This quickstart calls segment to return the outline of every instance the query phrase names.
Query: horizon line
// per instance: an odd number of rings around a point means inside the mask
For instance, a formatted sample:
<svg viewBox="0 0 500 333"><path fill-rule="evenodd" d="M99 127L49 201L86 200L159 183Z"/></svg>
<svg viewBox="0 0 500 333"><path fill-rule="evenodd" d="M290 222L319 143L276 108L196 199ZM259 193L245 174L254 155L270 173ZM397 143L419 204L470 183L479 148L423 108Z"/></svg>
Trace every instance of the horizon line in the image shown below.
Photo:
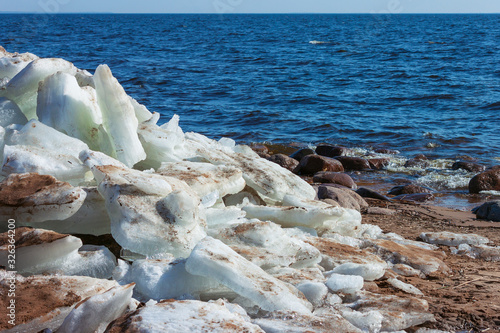
<svg viewBox="0 0 500 333"><path fill-rule="evenodd" d="M146 12L142 13L138 12L118 12L120 13L112 12L60 12L56 13L36 12L8 11L0 12L0 14L28 14L32 15L39 14L55 15L68 14L97 14L129 15L172 15L307 15L314 14L337 15L495 15L500 14L500 12L427 12L429 13L421 12L398 13L378 12L373 13L369 12L264 12L262 13L258 12L238 13L230 12L226 13L208 12Z"/></svg>

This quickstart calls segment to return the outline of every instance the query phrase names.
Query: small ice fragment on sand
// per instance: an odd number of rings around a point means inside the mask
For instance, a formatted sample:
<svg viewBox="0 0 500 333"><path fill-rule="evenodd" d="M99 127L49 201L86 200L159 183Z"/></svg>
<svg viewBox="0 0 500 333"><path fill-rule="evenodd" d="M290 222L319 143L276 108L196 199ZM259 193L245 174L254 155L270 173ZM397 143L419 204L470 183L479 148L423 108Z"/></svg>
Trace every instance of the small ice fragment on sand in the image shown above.
<svg viewBox="0 0 500 333"><path fill-rule="evenodd" d="M332 273L326 282L327 287L332 291L336 293L353 294L362 289L364 281L362 277L358 276L350 275L344 275Z"/></svg>
<svg viewBox="0 0 500 333"><path fill-rule="evenodd" d="M457 246L461 244L476 245L486 244L490 241L485 237L475 234L458 234L444 231L442 232L427 232L421 233L420 238L427 243L443 245L450 246Z"/></svg>

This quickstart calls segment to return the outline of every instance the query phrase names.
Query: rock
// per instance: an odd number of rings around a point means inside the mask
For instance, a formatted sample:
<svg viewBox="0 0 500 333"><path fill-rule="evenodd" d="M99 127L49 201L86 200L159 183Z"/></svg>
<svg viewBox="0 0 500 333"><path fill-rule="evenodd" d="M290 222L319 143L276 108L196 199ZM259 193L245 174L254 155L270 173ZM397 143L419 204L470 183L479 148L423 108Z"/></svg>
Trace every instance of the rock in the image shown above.
<svg viewBox="0 0 500 333"><path fill-rule="evenodd" d="M318 187L318 199L331 199L338 202L340 206L346 208L350 209L354 209L358 211L368 208L368 205L364 199L360 195L353 191L348 189L338 188L331 186L327 186L323 185Z"/></svg>
<svg viewBox="0 0 500 333"><path fill-rule="evenodd" d="M231 333L265 333L260 327L251 323L249 318L244 310L240 307L222 300L203 302L195 300L165 300L155 304L148 304L134 312L129 313L111 323L105 331L109 333L118 333L135 332L148 333L179 332L222 333L226 332Z"/></svg>
<svg viewBox="0 0 500 333"><path fill-rule="evenodd" d="M397 213L396 210L384 208L376 207L369 207L366 212L367 214L378 215L384 215L388 216L393 215Z"/></svg>
<svg viewBox="0 0 500 333"><path fill-rule="evenodd" d="M308 148L303 148L291 154L289 157L294 159L298 161L299 162L306 156L310 155L314 155L315 153L312 149Z"/></svg>
<svg viewBox="0 0 500 333"><path fill-rule="evenodd" d="M371 169L376 170L380 170L384 169L389 165L390 161L390 159L388 158L372 158L367 160Z"/></svg>
<svg viewBox="0 0 500 333"><path fill-rule="evenodd" d="M92 296L77 305L64 320L61 326L57 331L59 333L75 333L98 332L104 332L109 323L121 316L128 310L134 311L136 307L130 308L132 300L132 293L134 288L134 284L130 284L124 286L114 287L104 293Z"/></svg>
<svg viewBox="0 0 500 333"><path fill-rule="evenodd" d="M387 240L370 240L363 246L374 249L372 251L386 261L395 264L399 263L408 265L423 272L426 275L437 272L444 273L448 273L450 270L442 260L447 256L442 252L434 251L421 248L414 245L403 245Z"/></svg>
<svg viewBox="0 0 500 333"><path fill-rule="evenodd" d="M363 187L356 190L357 195L358 194L364 198L371 198L386 201L390 201L392 200L388 198L373 190L367 188L363 188Z"/></svg>
<svg viewBox="0 0 500 333"><path fill-rule="evenodd" d="M344 173L334 172L328 172L322 171L317 173L313 177L313 182L318 183L330 183L342 185L355 190L358 187L350 176Z"/></svg>
<svg viewBox="0 0 500 333"><path fill-rule="evenodd" d="M13 327L7 323L7 320L0 321L0 329L4 333L33 332L37 332L47 329L55 331L60 327L64 319L78 303L89 297L102 293L114 287L118 287L118 283L115 281L78 276L70 276L38 275L25 278L19 275L14 275L10 272L0 269L0 304L3 308L7 308L9 299L7 296L9 292L10 283L9 279L16 278L16 326Z"/></svg>
<svg viewBox="0 0 500 333"><path fill-rule="evenodd" d="M81 188L72 186L66 182L62 182L51 176L47 175L40 175L36 173L27 173L23 174L14 174L10 175L0 183L0 215L5 224L8 219L14 218L25 223L36 223L51 220L63 220L68 218L75 214L82 206L87 195L85 191Z"/></svg>
<svg viewBox="0 0 500 333"><path fill-rule="evenodd" d="M364 281L362 277L358 276L350 275L344 275L332 273L328 279L325 283L330 290L335 293L354 294L358 291L362 289Z"/></svg>
<svg viewBox="0 0 500 333"><path fill-rule="evenodd" d="M366 159L358 157L342 156L337 156L339 157L335 157L335 159L341 162L344 169L344 170L355 171L361 171L371 169L370 164Z"/></svg>
<svg viewBox="0 0 500 333"><path fill-rule="evenodd" d="M396 155L400 153L398 150L395 150L383 148L379 148L374 151L374 152L380 154L387 154Z"/></svg>
<svg viewBox="0 0 500 333"><path fill-rule="evenodd" d="M475 234L458 234L444 231L442 232L425 232L420 234L420 238L425 242L432 244L444 245L449 246L457 246L461 244L476 245L486 244L490 241L485 237Z"/></svg>
<svg viewBox="0 0 500 333"><path fill-rule="evenodd" d="M322 156L318 155L307 155L302 159L297 167L294 172L298 174L314 174L322 171L343 172L344 170L341 162L340 162L335 159Z"/></svg>
<svg viewBox="0 0 500 333"><path fill-rule="evenodd" d="M398 196L396 195L406 194L427 193L432 193L433 191L432 189L425 187L419 186L415 184L409 184L405 185L402 185L393 187L389 192L388 194L391 195Z"/></svg>
<svg viewBox="0 0 500 333"><path fill-rule="evenodd" d="M422 202L431 201L435 199L434 195L431 193L417 193L413 194L403 194L392 198L393 200L408 201Z"/></svg>
<svg viewBox="0 0 500 333"><path fill-rule="evenodd" d="M452 170L456 170L461 169L465 170L469 172L479 173L485 171L485 166L477 163L462 161L458 161L460 162L455 162L452 166Z"/></svg>
<svg viewBox="0 0 500 333"><path fill-rule="evenodd" d="M420 154L407 161L406 162L404 166L404 167L409 168L426 168L431 164L428 162L428 158L425 155L421 154Z"/></svg>
<svg viewBox="0 0 500 333"><path fill-rule="evenodd" d="M299 164L299 162L295 159L288 156L284 154L276 154L269 156L267 159L279 165L288 170L293 171Z"/></svg>
<svg viewBox="0 0 500 333"><path fill-rule="evenodd" d="M262 144L252 144L251 146L250 144L250 148L260 156L262 157L266 155L269 156L269 152L270 154L268 147Z"/></svg>
<svg viewBox="0 0 500 333"><path fill-rule="evenodd" d="M473 209L473 211L478 219L484 219L495 222L500 222L500 201L491 201L484 203L484 204Z"/></svg>
<svg viewBox="0 0 500 333"><path fill-rule="evenodd" d="M347 148L343 147L328 145L318 145L316 149L316 153L322 156L329 157L345 156L351 152L351 150Z"/></svg>
<svg viewBox="0 0 500 333"><path fill-rule="evenodd" d="M61 234L41 229L22 228L16 228L15 238L16 254L16 269L18 273L26 276L36 274L52 274L75 275L86 276L105 279L111 277L113 271L116 265L116 259L112 253L105 247L90 246L84 246L81 240L73 236ZM9 237L7 232L0 234L0 256L0 265L7 267L7 261L9 250Z"/></svg>
<svg viewBox="0 0 500 333"><path fill-rule="evenodd" d="M226 286L241 296L251 301L256 304L262 309L267 311L286 310L292 310L301 313L311 313L312 305L298 294L302 295L297 289L284 283L268 274L260 268L242 257L220 241L209 237L207 237L196 245L186 263L186 269L190 274L202 276L213 279Z"/></svg>
<svg viewBox="0 0 500 333"><path fill-rule="evenodd" d="M469 193L473 194L475 193L479 193L482 191L490 191L488 190L500 191L500 169L492 169L479 174L472 178L469 183Z"/></svg>

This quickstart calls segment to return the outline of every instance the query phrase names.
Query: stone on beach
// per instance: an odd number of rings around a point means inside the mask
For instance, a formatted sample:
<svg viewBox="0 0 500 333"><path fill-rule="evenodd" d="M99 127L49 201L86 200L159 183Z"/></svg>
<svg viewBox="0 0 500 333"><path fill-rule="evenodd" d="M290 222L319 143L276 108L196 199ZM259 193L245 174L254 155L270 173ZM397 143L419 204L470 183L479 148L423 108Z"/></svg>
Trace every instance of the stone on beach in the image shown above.
<svg viewBox="0 0 500 333"><path fill-rule="evenodd" d="M306 156L315 154L314 150L313 150L309 148L302 148L304 149L300 149L290 155L289 157L294 159L299 162Z"/></svg>
<svg viewBox="0 0 500 333"><path fill-rule="evenodd" d="M354 209L358 211L361 211L369 207L364 199L358 194L356 192L346 188L342 188L334 186L331 186L327 184L323 184L318 187L318 199L331 199L337 202L341 207L349 209Z"/></svg>
<svg viewBox="0 0 500 333"><path fill-rule="evenodd" d="M294 172L300 174L314 174L318 172L324 171L339 172L343 172L344 169L341 163L335 159L318 155L308 155L302 158L299 164L296 168Z"/></svg>
<svg viewBox="0 0 500 333"><path fill-rule="evenodd" d="M469 193L479 193L482 191L488 191L492 190L496 191L500 191L500 169L491 169L493 170L488 170L477 175L472 178L469 183Z"/></svg>
<svg viewBox="0 0 500 333"><path fill-rule="evenodd" d="M329 145L318 145L316 149L316 153L321 156L330 157L345 156L351 153L350 149L344 147Z"/></svg>
<svg viewBox="0 0 500 333"><path fill-rule="evenodd" d="M427 193L432 193L433 191L432 189L420 186L413 184L408 184L406 185L402 185L394 187L390 190L388 194L391 195L398 196L396 195L406 194Z"/></svg>
<svg viewBox="0 0 500 333"><path fill-rule="evenodd" d="M196 245L186 263L186 270L191 274L211 278L226 286L241 296L250 300L258 305L262 309L267 311L288 310L296 311L302 313L310 313L312 306L309 302L304 299L302 294L295 288L271 276L257 266L251 263L235 252L222 242L211 237L207 237Z"/></svg>
<svg viewBox="0 0 500 333"><path fill-rule="evenodd" d="M500 222L500 201L491 201L483 204L473 209L473 211L479 219L484 219L495 222Z"/></svg>
<svg viewBox="0 0 500 333"><path fill-rule="evenodd" d="M246 333L263 333L262 329L258 326L250 322L250 319L242 308L221 300L210 302L202 302L194 300L165 300L155 304L149 304L133 312L127 314L116 320L109 325L105 332L112 333L138 332L145 333L182 332L219 333L245 332Z"/></svg>
<svg viewBox="0 0 500 333"><path fill-rule="evenodd" d="M470 172L479 173L485 171L485 166L480 164L471 162L463 161L458 161L453 164L451 168L454 170L462 169L467 171Z"/></svg>
<svg viewBox="0 0 500 333"><path fill-rule="evenodd" d="M351 171L360 171L367 170L371 169L369 162L366 159L358 157L344 156L337 156L339 157L335 157L335 159L341 162L344 169L344 170Z"/></svg>
<svg viewBox="0 0 500 333"><path fill-rule="evenodd" d="M293 171L298 166L299 162L295 159L288 156L284 154L274 154L267 158L268 160L273 162L277 164L290 171Z"/></svg>
<svg viewBox="0 0 500 333"><path fill-rule="evenodd" d="M332 183L342 185L355 190L358 187L350 176L344 173L332 172L322 172L315 173L313 178L313 182L318 183Z"/></svg>

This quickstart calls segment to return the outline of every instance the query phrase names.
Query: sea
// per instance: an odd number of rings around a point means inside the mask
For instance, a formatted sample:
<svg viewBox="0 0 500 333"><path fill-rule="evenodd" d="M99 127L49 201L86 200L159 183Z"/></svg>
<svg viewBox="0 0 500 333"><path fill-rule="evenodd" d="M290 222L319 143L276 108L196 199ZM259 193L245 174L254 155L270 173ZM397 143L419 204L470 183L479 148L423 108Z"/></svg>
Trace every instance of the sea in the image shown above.
<svg viewBox="0 0 500 333"><path fill-rule="evenodd" d="M351 173L358 183L384 192L403 179L436 189L436 204L465 210L495 194L467 195L467 183L474 174L450 169L452 162L469 158L490 167L500 163L500 15L284 14L122 14L0 14L0 44L10 52L30 52L42 57L59 57L71 61L78 67L93 72L99 64L108 64L127 92L150 110L161 114L160 124L165 122L178 113L182 130L198 132L215 139L229 137L240 143L263 143L277 147L313 147L324 142L349 147L359 156L370 155L377 148L397 149L401 154L391 156L391 164L385 172ZM404 168L404 162L418 154L424 154L432 161L428 168Z"/></svg>

